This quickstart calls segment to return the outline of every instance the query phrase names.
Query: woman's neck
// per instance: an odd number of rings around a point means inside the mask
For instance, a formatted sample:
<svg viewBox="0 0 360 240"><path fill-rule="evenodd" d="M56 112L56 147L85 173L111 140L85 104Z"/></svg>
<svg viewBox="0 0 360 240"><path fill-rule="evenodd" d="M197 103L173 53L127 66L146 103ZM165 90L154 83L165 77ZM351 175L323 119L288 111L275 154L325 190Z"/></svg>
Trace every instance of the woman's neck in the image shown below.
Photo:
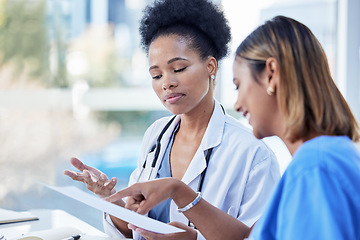
<svg viewBox="0 0 360 240"><path fill-rule="evenodd" d="M182 114L181 117L181 121L179 131L180 133L180 131L189 135L189 137L192 136L198 136L204 133L207 127L213 113L215 105L213 98L211 104L204 104L203 106L199 106L190 113Z"/></svg>
<svg viewBox="0 0 360 240"><path fill-rule="evenodd" d="M304 138L294 141L290 141L288 137L280 137L283 141L287 147L292 156L293 155L301 145L305 142L321 135L321 134L315 132L311 132Z"/></svg>
<svg viewBox="0 0 360 240"><path fill-rule="evenodd" d="M289 141L291 140L281 138L285 144L291 155L293 156L294 154L297 150L304 142L301 140L300 140L293 142Z"/></svg>

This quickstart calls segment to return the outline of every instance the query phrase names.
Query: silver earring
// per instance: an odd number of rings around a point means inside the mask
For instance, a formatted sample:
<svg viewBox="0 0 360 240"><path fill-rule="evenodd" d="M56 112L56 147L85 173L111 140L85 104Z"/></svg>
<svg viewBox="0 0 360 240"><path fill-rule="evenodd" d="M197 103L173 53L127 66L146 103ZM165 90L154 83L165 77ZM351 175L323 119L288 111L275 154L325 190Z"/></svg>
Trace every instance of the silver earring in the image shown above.
<svg viewBox="0 0 360 240"><path fill-rule="evenodd" d="M269 86L266 91L267 91L267 94L271 96L274 95L275 91L271 86Z"/></svg>
<svg viewBox="0 0 360 240"><path fill-rule="evenodd" d="M215 80L215 75L211 74L213 75L210 76L212 80Z"/></svg>

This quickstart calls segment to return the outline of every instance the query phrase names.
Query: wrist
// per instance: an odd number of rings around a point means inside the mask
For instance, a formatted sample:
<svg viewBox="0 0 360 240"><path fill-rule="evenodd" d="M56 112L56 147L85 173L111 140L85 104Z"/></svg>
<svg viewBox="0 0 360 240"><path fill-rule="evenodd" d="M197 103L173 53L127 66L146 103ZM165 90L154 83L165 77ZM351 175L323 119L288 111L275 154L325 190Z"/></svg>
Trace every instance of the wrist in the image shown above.
<svg viewBox="0 0 360 240"><path fill-rule="evenodd" d="M182 208L186 206L190 203L194 201L194 200L197 196L197 193L192 190L191 188L181 181L180 180L176 180L174 183L171 198L176 204L179 208Z"/></svg>
<svg viewBox="0 0 360 240"><path fill-rule="evenodd" d="M177 209L179 213L182 213L189 210L193 207L201 200L202 196L201 197L201 192L197 192L197 195L195 199L187 205L181 208L179 208Z"/></svg>

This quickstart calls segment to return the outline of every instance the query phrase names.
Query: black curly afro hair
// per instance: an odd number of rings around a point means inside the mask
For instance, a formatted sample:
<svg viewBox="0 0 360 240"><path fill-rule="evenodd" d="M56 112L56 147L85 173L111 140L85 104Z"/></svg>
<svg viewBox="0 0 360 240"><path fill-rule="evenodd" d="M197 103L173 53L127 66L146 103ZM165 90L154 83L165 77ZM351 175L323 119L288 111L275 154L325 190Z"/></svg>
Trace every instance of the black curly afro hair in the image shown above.
<svg viewBox="0 0 360 240"><path fill-rule="evenodd" d="M156 0L152 5L148 5L144 10L144 14L140 24L139 30L141 37L141 45L147 53L150 45L157 37L165 35L177 35L183 37L188 43L190 48L198 51L201 58L205 59L209 56L215 57L218 61L228 55L229 49L229 45L231 38L230 28L222 10L218 8L215 4L207 0Z"/></svg>

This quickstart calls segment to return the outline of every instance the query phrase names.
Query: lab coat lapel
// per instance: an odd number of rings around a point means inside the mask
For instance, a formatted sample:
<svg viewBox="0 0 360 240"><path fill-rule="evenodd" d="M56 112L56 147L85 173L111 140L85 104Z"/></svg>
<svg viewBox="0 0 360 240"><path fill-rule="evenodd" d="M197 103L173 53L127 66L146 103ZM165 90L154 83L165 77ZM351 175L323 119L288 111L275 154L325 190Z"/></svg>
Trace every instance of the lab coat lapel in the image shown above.
<svg viewBox="0 0 360 240"><path fill-rule="evenodd" d="M224 129L225 115L220 104L215 100L215 105L214 110L206 130L198 150L196 152L189 166L187 171L186 171L182 180L184 183L189 184L201 175L201 174L206 167L206 161L205 157L208 149L213 148L221 144ZM210 155L210 164L212 161L216 161L216 159L212 159ZM214 148L212 154L214 154ZM195 191L198 189L194 189Z"/></svg>

